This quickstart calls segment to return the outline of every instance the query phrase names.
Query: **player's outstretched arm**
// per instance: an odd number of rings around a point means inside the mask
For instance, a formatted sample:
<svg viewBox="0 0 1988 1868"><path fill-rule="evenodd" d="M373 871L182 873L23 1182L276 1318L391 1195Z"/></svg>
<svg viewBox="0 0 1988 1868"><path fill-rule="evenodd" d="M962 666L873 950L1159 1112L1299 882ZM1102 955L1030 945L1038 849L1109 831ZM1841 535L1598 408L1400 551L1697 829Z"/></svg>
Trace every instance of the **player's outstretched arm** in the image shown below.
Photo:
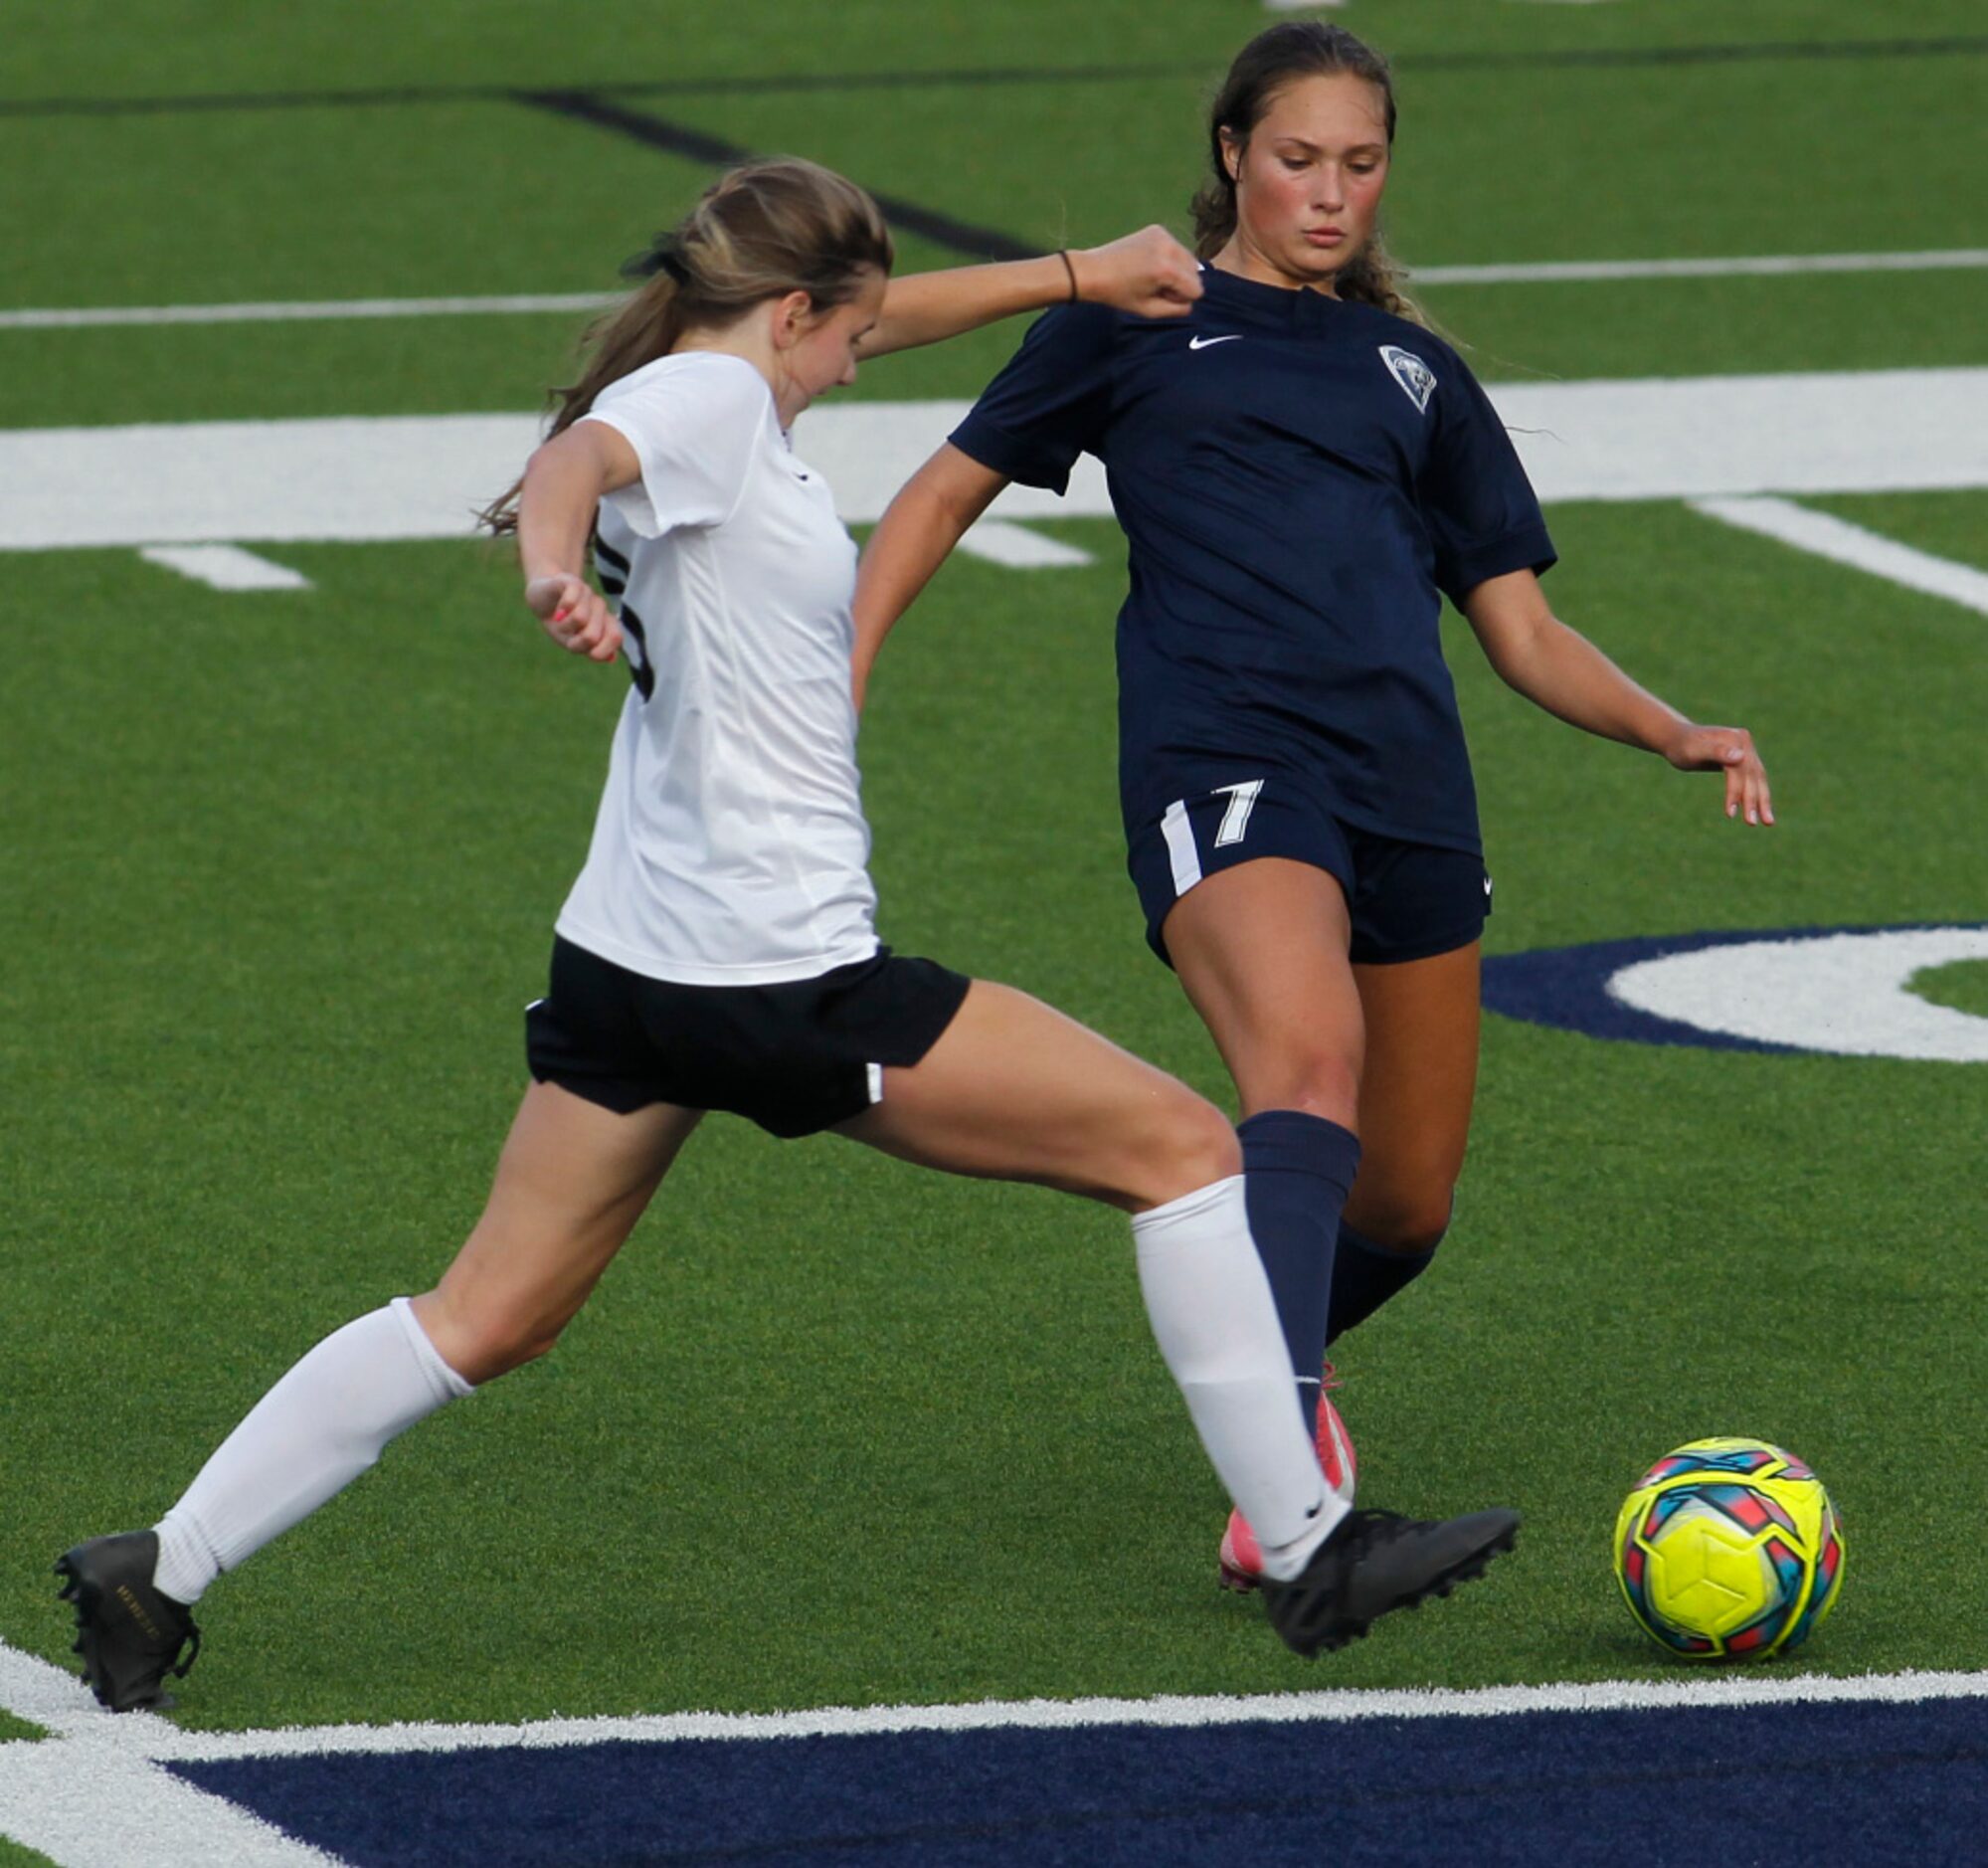
<svg viewBox="0 0 1988 1868"><path fill-rule="evenodd" d="M869 672L885 637L969 528L1008 481L1003 476L978 463L948 441L896 495L862 553L853 605L854 641L852 671L856 707L863 705Z"/></svg>
<svg viewBox="0 0 1988 1868"><path fill-rule="evenodd" d="M1157 225L1096 248L1060 255L895 278L889 282L879 323L860 343L865 358L932 343L1007 316L1069 301L1074 280L1077 298L1149 317L1182 316L1201 292L1198 267L1192 255L1172 235Z"/></svg>
<svg viewBox="0 0 1988 1868"><path fill-rule="evenodd" d="M1468 593L1462 608L1496 671L1511 686L1547 711L1587 731L1660 754L1679 770L1723 772L1725 814L1755 825L1774 825L1767 774L1745 728L1696 724L1636 683L1586 639L1553 616L1533 571L1521 571L1486 580Z"/></svg>
<svg viewBox="0 0 1988 1868"><path fill-rule="evenodd" d="M569 652L612 662L619 649L623 633L602 596L586 579L587 550L601 497L639 476L639 462L623 435L600 422L580 421L540 447L527 464L519 498L517 533L526 602L554 640Z"/></svg>

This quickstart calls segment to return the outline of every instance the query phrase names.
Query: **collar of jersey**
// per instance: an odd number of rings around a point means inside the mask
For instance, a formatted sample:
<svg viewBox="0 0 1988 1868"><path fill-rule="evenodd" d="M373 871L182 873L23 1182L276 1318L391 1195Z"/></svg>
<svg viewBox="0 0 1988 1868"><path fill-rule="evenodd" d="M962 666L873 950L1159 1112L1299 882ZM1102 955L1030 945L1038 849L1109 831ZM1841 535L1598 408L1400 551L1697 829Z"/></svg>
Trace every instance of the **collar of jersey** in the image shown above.
<svg viewBox="0 0 1988 1868"><path fill-rule="evenodd" d="M1281 329L1316 329L1348 310L1346 303L1311 288L1289 288L1255 281L1208 266L1202 271L1203 304L1228 320Z"/></svg>

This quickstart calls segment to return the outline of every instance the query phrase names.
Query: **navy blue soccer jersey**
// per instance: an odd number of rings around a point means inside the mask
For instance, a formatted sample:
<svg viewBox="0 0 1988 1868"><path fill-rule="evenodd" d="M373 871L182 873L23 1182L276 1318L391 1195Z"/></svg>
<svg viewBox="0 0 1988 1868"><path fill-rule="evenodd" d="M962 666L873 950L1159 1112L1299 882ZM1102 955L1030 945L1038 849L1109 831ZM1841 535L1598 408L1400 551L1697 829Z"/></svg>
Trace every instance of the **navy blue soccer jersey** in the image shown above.
<svg viewBox="0 0 1988 1868"><path fill-rule="evenodd" d="M1438 628L1443 593L1459 602L1485 578L1555 561L1537 501L1491 403L1454 350L1419 326L1372 307L1203 270L1204 295L1184 319L1149 320L1091 305L1047 312L951 439L968 456L1008 479L1062 491L1081 453L1100 458L1129 547L1131 588L1119 620L1121 793L1129 833L1182 797L1269 770L1307 789L1344 821L1388 836L1476 852L1480 847L1473 780Z"/></svg>

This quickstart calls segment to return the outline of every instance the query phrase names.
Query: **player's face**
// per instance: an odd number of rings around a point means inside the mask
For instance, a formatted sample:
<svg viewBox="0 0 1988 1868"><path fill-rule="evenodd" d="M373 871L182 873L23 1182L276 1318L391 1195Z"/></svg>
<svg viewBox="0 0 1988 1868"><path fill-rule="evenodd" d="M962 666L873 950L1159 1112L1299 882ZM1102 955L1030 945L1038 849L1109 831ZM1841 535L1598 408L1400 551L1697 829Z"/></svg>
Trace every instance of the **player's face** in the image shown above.
<svg viewBox="0 0 1988 1868"><path fill-rule="evenodd" d="M1361 251L1372 232L1388 168L1384 97L1376 85L1348 73L1299 79L1279 90L1245 145L1227 144L1227 160L1237 183L1237 231L1226 252L1237 271L1267 282L1332 287L1332 277Z"/></svg>
<svg viewBox="0 0 1988 1868"><path fill-rule="evenodd" d="M782 398L784 415L789 421L826 390L855 382L861 340L877 325L887 283L886 275L873 268L864 268L855 297L810 318L785 356L791 394Z"/></svg>

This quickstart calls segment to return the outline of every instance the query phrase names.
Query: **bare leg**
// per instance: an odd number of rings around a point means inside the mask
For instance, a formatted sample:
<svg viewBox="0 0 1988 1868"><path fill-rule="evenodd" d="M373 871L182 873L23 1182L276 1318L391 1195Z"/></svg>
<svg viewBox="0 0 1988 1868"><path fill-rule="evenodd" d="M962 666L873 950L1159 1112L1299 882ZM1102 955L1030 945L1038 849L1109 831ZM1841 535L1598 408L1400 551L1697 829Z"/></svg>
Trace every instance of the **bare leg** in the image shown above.
<svg viewBox="0 0 1988 1868"><path fill-rule="evenodd" d="M1336 1340L1393 1298L1428 1267L1447 1226L1468 1137L1478 1053L1478 947L1473 945L1416 962L1355 968L1367 1024L1368 1051L1359 1104L1364 1156L1338 1234L1329 1309L1328 1342Z"/></svg>
<svg viewBox="0 0 1988 1868"><path fill-rule="evenodd" d="M553 1084L537 1082L526 1092L502 1153L484 1213L436 1287L414 1301L415 1314L442 1357L467 1381L481 1384L545 1352L583 1304L635 1223L674 1158L700 1118L700 1112L657 1103L623 1116Z"/></svg>
<svg viewBox="0 0 1988 1868"><path fill-rule="evenodd" d="M1345 1217L1362 1235L1391 1248L1418 1253L1434 1244L1445 1228L1465 1153L1473 1105L1479 1050L1480 948L1476 944L1421 961L1354 968L1365 1020L1367 1044L1358 1108L1363 1151L1360 1170Z"/></svg>
<svg viewBox="0 0 1988 1868"><path fill-rule="evenodd" d="M1183 990L1203 1021L1235 1081L1245 1118L1266 1110L1300 1110L1356 1132L1365 1041L1361 1002L1348 954L1351 933L1344 893L1332 874L1287 858L1261 858L1208 876L1183 896L1166 920L1164 933Z"/></svg>
<svg viewBox="0 0 1988 1868"><path fill-rule="evenodd" d="M1241 1159L1232 1129L1214 1108L1175 1079L1036 1000L1005 986L976 980L952 1025L919 1065L886 1070L882 1102L838 1127L841 1134L902 1158L958 1174L1038 1183L1106 1202L1128 1212L1144 1211L1238 1172Z"/></svg>

